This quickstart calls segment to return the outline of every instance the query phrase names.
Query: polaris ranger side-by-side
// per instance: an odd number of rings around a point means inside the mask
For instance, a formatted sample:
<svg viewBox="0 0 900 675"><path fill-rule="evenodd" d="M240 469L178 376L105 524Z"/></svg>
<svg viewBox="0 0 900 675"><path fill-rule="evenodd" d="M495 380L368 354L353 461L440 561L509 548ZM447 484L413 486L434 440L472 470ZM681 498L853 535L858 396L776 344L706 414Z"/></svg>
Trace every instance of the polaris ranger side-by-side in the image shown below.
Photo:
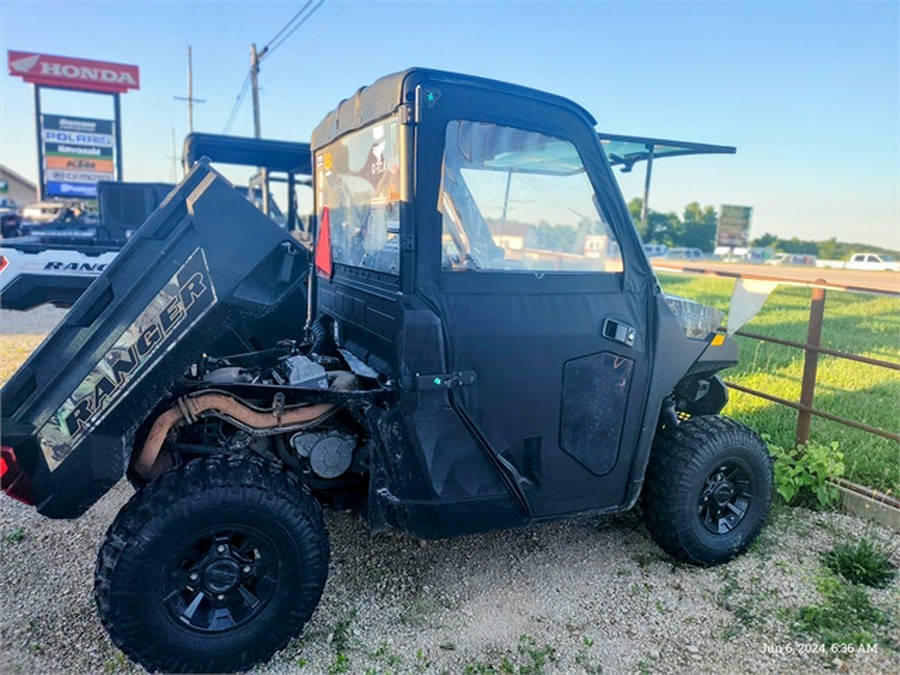
<svg viewBox="0 0 900 675"><path fill-rule="evenodd" d="M76 518L126 473L138 490L110 526L96 565L95 595L103 625L123 652L152 671L227 671L245 669L270 657L302 629L318 603L327 575L329 547L321 506L358 509L374 530L397 529L428 540L580 515L620 512L640 502L650 534L674 558L703 566L725 562L746 549L766 520L773 488L767 447L753 430L718 415L728 396L717 372L737 362L737 343L718 332L722 313L660 292L589 115L570 100L525 88L451 73L415 69L383 78L338 105L311 137L317 229L313 254L260 213L205 163L200 162L128 243L57 328L2 390L2 488L50 517ZM274 335L272 324L294 328Z"/></svg>

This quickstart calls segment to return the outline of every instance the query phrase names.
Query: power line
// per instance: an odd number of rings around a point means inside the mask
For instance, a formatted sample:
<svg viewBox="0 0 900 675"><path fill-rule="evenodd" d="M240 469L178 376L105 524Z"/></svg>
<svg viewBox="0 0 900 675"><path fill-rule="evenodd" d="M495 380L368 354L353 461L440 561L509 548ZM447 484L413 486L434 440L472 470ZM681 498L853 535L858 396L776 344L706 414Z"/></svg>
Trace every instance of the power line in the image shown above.
<svg viewBox="0 0 900 675"><path fill-rule="evenodd" d="M248 90L250 82L250 74L248 73L245 79L239 94L233 107L223 130L223 134L227 134L235 120L241 105Z"/></svg>
<svg viewBox="0 0 900 675"><path fill-rule="evenodd" d="M264 52L268 50L270 46L284 31L288 29L293 22L309 7L313 0L307 0L303 7L286 23L276 35L265 44L262 50Z"/></svg>
<svg viewBox="0 0 900 675"><path fill-rule="evenodd" d="M280 46L322 6L325 0L320 0L306 12L314 0L308 0L301 8L257 54L254 45L251 69L247 75L222 132L227 134L234 122L248 90L248 86L255 81L258 74L260 61ZM256 127L258 127L258 109L255 104L254 114ZM257 97L257 89L254 83L254 97Z"/></svg>
<svg viewBox="0 0 900 675"><path fill-rule="evenodd" d="M260 57L261 58L272 53L280 46L302 25L323 5L325 0L319 0L319 2L298 22L291 28L287 34L282 37L280 41L270 47L266 46L261 52Z"/></svg>

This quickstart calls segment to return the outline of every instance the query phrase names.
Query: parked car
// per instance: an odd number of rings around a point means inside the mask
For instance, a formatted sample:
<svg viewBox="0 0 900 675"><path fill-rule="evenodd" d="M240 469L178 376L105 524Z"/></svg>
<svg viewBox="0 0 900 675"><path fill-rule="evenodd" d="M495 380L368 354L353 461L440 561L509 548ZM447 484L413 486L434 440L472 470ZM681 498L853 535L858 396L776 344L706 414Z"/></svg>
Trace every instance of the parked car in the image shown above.
<svg viewBox="0 0 900 675"><path fill-rule="evenodd" d="M699 248L681 247L671 249L666 253L665 257L670 259L689 260L693 261L706 259L710 257Z"/></svg>
<svg viewBox="0 0 900 675"><path fill-rule="evenodd" d="M804 265L811 266L816 266L817 262L816 256L808 254L801 254L779 253L773 258L766 260L764 264L776 266L793 265L800 266Z"/></svg>
<svg viewBox="0 0 900 675"><path fill-rule="evenodd" d="M8 197L0 197L0 233L4 239L19 236L20 232L21 217L18 212L18 207L14 201Z"/></svg>
<svg viewBox="0 0 900 675"><path fill-rule="evenodd" d="M27 206L22 209L22 217L24 221L39 223L49 222L57 220L73 208L78 206L79 203L65 200L45 200Z"/></svg>
<svg viewBox="0 0 900 675"><path fill-rule="evenodd" d="M893 271L900 272L900 262L896 261L892 256L883 254L871 253L857 253L852 255L846 265L846 269L866 270L875 271Z"/></svg>
<svg viewBox="0 0 900 675"><path fill-rule="evenodd" d="M668 246L661 244L644 244L643 248L648 258L665 257L668 251Z"/></svg>

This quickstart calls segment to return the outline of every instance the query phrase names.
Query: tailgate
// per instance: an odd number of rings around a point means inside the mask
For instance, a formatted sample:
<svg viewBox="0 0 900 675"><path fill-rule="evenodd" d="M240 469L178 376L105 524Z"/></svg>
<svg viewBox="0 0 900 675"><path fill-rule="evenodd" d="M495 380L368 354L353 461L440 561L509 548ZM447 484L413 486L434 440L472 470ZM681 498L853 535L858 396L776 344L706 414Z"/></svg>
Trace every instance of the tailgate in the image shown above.
<svg viewBox="0 0 900 675"><path fill-rule="evenodd" d="M219 174L201 162L146 221L51 334L0 391L3 446L13 446L19 469L28 482L39 512L52 517L74 517L82 513L123 476L129 459L133 432L167 392L171 384L224 333L268 315L287 295L297 298L308 269L308 254L289 234L257 210ZM306 307L296 308L297 333L301 332Z"/></svg>

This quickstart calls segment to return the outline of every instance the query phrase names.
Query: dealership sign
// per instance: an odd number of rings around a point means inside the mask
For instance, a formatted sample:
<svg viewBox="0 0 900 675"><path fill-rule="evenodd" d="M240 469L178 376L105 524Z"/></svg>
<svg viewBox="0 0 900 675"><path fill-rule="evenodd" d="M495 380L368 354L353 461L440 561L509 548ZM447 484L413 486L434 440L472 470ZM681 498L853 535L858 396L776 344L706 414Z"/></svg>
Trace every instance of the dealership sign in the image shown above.
<svg viewBox="0 0 900 675"><path fill-rule="evenodd" d="M113 154L114 140L114 126L113 121L67 116L44 114L41 118L41 131L45 194L51 196L96 197L98 182L114 180L116 174Z"/></svg>
<svg viewBox="0 0 900 675"><path fill-rule="evenodd" d="M38 85L107 93L125 93L130 90L139 88L139 70L138 66L26 52L10 51L8 53L8 71L11 75L21 77L27 82Z"/></svg>

